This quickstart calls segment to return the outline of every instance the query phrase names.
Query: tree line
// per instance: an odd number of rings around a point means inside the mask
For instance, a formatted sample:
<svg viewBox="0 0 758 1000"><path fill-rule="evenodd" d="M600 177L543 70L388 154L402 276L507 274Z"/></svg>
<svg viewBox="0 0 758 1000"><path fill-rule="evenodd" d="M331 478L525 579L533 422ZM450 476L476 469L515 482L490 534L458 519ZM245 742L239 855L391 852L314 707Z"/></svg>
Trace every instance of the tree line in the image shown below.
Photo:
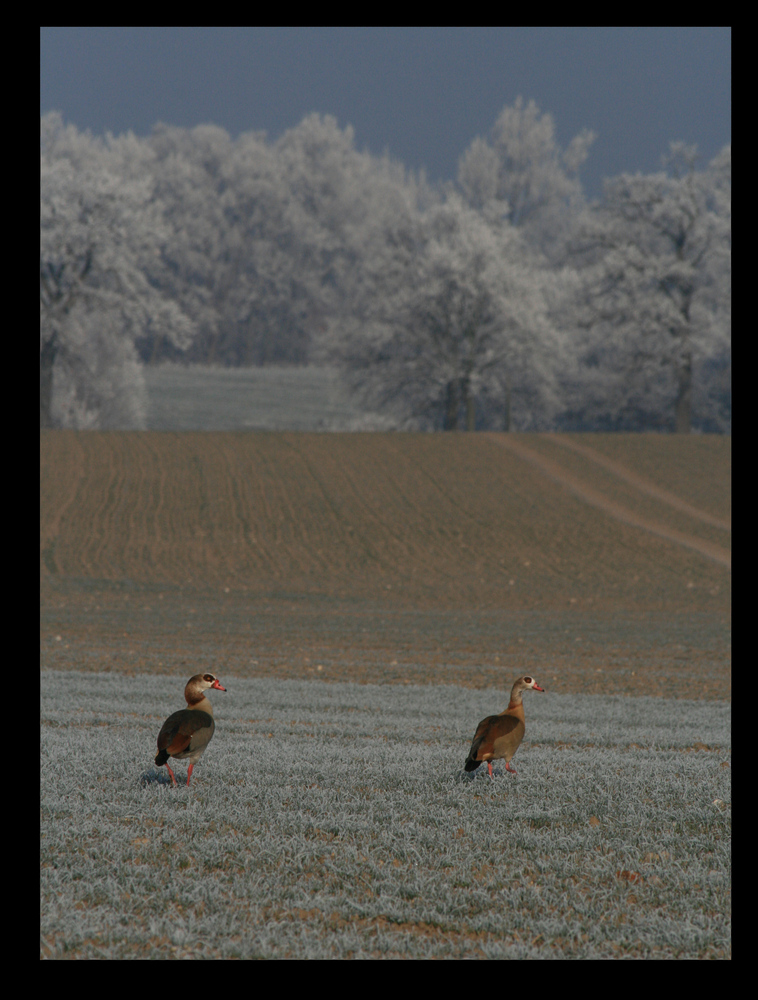
<svg viewBox="0 0 758 1000"><path fill-rule="evenodd" d="M659 172L608 178L597 201L587 200L579 177L595 136L585 129L562 150L550 115L520 99L502 111L487 137L477 137L460 158L457 180L436 185L397 162L356 150L352 128L340 129L334 117L312 114L273 142L257 131L236 138L212 124L189 129L157 125L149 136L92 136L48 112L41 121L40 426L140 427L145 417L144 365L169 360L241 366L319 362L335 365L356 395L398 428L433 429L731 431L730 347L731 147L703 165L693 147L671 142Z"/></svg>

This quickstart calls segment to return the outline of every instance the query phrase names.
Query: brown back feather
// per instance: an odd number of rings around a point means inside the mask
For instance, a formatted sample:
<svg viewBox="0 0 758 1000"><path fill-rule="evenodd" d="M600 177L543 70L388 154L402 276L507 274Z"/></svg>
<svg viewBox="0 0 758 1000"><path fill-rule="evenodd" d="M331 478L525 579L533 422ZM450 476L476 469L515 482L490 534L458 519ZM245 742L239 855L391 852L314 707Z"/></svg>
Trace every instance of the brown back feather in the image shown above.
<svg viewBox="0 0 758 1000"><path fill-rule="evenodd" d="M206 712L185 709L174 713L166 719L158 736L157 745L159 750L166 749L170 755L186 749L195 733L207 728L212 731L215 727L213 717Z"/></svg>

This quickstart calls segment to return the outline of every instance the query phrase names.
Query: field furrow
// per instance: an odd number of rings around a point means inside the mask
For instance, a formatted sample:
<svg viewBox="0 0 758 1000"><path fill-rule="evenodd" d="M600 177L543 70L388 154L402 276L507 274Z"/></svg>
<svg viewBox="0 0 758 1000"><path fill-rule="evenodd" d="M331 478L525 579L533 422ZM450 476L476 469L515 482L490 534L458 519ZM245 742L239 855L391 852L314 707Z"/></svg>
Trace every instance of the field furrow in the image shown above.
<svg viewBox="0 0 758 1000"><path fill-rule="evenodd" d="M639 490L607 469L538 435L263 434L53 433L42 435L42 574L59 580L83 578L146 584L240 587L259 594L281 592L374 599L389 591L406 601L512 607L573 602L640 602L656 608L668 602L726 607L729 589L729 554L724 531ZM691 477L697 482L706 472L694 462ZM653 453L659 439L647 441ZM560 463L546 449L560 452Z"/></svg>

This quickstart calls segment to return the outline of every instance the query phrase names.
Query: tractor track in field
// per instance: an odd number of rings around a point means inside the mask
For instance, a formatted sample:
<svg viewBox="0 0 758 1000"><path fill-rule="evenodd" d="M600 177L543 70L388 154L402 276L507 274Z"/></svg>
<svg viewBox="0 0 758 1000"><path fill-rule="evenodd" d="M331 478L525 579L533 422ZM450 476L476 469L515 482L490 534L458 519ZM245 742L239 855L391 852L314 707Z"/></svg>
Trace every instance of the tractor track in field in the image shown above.
<svg viewBox="0 0 758 1000"><path fill-rule="evenodd" d="M603 511L617 520L697 552L703 556L731 570L731 553L729 549L647 518L612 500L556 461L535 451L513 434L491 434L487 435L492 441L533 466L586 503ZM712 526L731 531L730 525L725 521L693 507L675 495L658 487L619 463L562 436L550 434L545 437L563 447L567 447L611 472L638 491Z"/></svg>
<svg viewBox="0 0 758 1000"><path fill-rule="evenodd" d="M543 435L546 439L562 447L568 448L611 472L640 491L706 524L731 532L731 524L724 519L716 517L686 502L675 494L661 488L621 463L611 459L591 448L576 442L564 435L550 433Z"/></svg>

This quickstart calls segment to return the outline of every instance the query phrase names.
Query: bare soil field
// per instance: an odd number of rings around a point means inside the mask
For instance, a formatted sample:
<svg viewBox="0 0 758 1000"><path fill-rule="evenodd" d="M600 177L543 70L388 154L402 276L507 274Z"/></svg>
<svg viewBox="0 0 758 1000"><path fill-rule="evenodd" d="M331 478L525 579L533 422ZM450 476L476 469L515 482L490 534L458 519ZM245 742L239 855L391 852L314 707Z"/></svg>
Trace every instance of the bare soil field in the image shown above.
<svg viewBox="0 0 758 1000"><path fill-rule="evenodd" d="M238 676L310 677L314 679L509 687L514 674L531 671L554 690L729 699L730 517L730 439L716 436L596 435L55 432L41 434L41 539L42 663L48 669L188 674L211 665Z"/></svg>

